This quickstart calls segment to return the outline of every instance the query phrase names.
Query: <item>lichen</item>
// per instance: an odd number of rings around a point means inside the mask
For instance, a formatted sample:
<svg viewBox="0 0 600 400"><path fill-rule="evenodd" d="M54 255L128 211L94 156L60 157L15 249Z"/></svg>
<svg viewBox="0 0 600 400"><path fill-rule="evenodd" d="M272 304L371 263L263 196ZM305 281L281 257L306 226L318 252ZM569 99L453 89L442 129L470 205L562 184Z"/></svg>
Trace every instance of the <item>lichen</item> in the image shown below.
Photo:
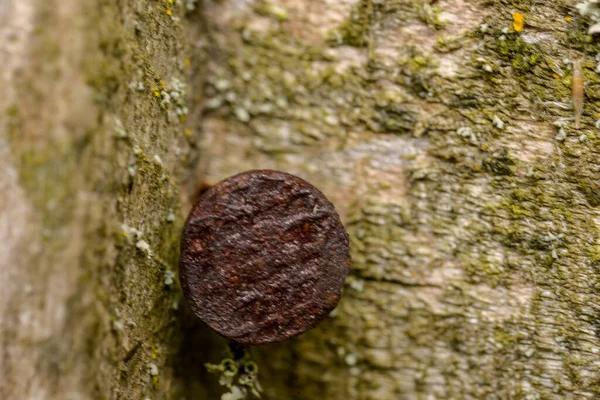
<svg viewBox="0 0 600 400"><path fill-rule="evenodd" d="M584 0L584 1L575 5L575 6L581 15L590 17L595 23L589 27L588 32L591 34L600 33L600 4L595 0Z"/></svg>
<svg viewBox="0 0 600 400"><path fill-rule="evenodd" d="M22 95L9 111L11 148L18 167L20 182L36 209L35 223L39 223L40 238L30 238L43 249L29 260L32 269L54 263L70 270L76 278L76 294L66 307L69 317L59 335L42 346L52 349L69 348L69 352L61 355L63 376L75 376L68 368L80 369L87 397L166 398L184 390L185 383L162 384L173 381L173 351L157 352L146 343L156 343L156 348L177 346L183 334L175 329L175 316L182 314L177 323L184 324L186 314L179 310L180 297L174 272L177 263L179 233L183 223L180 181L194 157L183 120L188 113L184 68L188 41L181 20L186 10L195 7L195 1L162 3L160 8L145 0L123 4L107 1L79 4L72 14L77 21L65 25L64 35L49 28L60 22L60 13L46 4L39 11L46 29L34 41L28 68L15 84ZM45 108L60 103L66 117L56 116ZM70 265L59 262L65 252L77 253ZM72 42L67 38L80 38L85 47ZM61 87L61 98L56 98L55 87ZM78 48L81 54L71 55L70 48ZM158 99L151 91L161 87ZM73 344L57 346L56 341Z"/></svg>
<svg viewBox="0 0 600 400"><path fill-rule="evenodd" d="M24 85L26 97L10 109L12 149L19 161L20 177L47 228L55 228L76 217L78 197L86 199L79 293L92 293L92 299L73 298L73 320L87 349L88 365L103 365L85 376L95 388L89 397L174 398L199 379L209 388L209 381L188 371L199 361L183 364L178 371L187 383L174 376L173 352L205 357L216 340L188 319L175 291L170 288L176 263L178 234L182 224L179 183L195 156L190 147L199 128L167 115L174 110L172 78L184 82L185 69L210 64L208 83L188 81L184 89L204 105L205 130L224 137L225 155L217 145L209 149L211 179L243 168L271 166L311 175L343 211L352 246L353 271L334 317L296 340L256 350L266 391L272 398L391 399L406 396L456 399L498 397L566 397L600 391L594 368L597 324L592 304L598 304L598 245L595 137L591 123L600 117L598 79L590 58L600 52L597 44L589 40L586 25L564 20L567 2L537 2L533 9L514 1L487 1L485 10L470 2L469 15L480 19L438 26L418 1L360 1L324 42L308 39L293 29L294 15L280 25L276 14L253 8L244 16L274 25L274 30L253 30L254 24L219 26L209 18L202 21L210 34L210 61L187 52L181 24L185 3L175 2L168 17L166 3L137 2L120 6L104 1L90 9L83 73L93 92L93 118L82 134L34 147L30 132L55 130L27 126L37 118L29 112L50 99L51 88L34 86L40 75L52 83L61 75L40 71ZM587 99L580 131L571 127L571 64L574 53L582 57ZM518 33L511 29L513 12L527 13L527 27ZM67 240L45 234L46 246L62 248ZM52 57L60 57L60 40L47 46ZM239 398L245 380L228 394ZM546 368L548 358L560 363L562 368ZM50 198L59 200L60 209L47 206ZM202 7L222 7L229 3L209 2ZM148 374L148 363L156 365L157 375Z"/></svg>
<svg viewBox="0 0 600 400"><path fill-rule="evenodd" d="M253 361L250 353L247 349L241 348L239 344L232 344L226 348L225 356L219 364L206 363L205 366L208 372L219 375L219 383L227 388L228 392L224 393L221 397L222 400L236 400L247 399L250 394L254 398L261 398L262 388L258 380L258 365Z"/></svg>
<svg viewBox="0 0 600 400"><path fill-rule="evenodd" d="M353 270L335 316L290 344L258 351L265 363L263 371L276 398L396 398L400 396L457 398L500 396L556 396L540 376L560 382L560 395L572 395L576 389L596 393L598 384L577 374L539 369L534 377L513 366L544 364L543 357L556 357L571 370L591 372L593 357L577 351L577 362L567 347L547 349L546 340L532 334L539 330L563 337L566 330L577 347L594 338L572 338L583 325L592 332L595 326L581 309L582 299L596 301L585 284L574 283L571 278L584 275L597 283L592 265L598 260L597 227L589 217L594 201L592 137L589 122L598 120L599 110L587 97L581 133L573 129L570 102L572 53L598 54L597 45L589 41L584 27L565 19L566 4L543 3L531 8L515 2L490 1L467 31L456 4L443 3L456 18L442 28L422 17L423 2L371 2L357 2L343 22L329 32L326 43L316 47L284 27L254 33L247 24L241 35L220 25L214 28L223 44L211 49L218 55L211 65L208 89L210 128L218 127L243 148L227 151L245 156L243 161L220 150L206 150L219 157L212 166L217 176L264 163L306 174L316 179L344 211L352 249ZM297 382L302 392L294 393L284 384L273 383L282 373ZM582 65L588 88L598 85L590 61ZM514 30L514 12L526 17L527 26ZM234 112L242 106L252 118L241 122ZM521 383L517 389L502 384L508 379ZM562 287L548 299L543 290ZM547 320L543 310L558 312ZM216 86L220 80L229 82L226 88ZM407 369L415 379L404 381ZM332 53L342 58L317 57Z"/></svg>

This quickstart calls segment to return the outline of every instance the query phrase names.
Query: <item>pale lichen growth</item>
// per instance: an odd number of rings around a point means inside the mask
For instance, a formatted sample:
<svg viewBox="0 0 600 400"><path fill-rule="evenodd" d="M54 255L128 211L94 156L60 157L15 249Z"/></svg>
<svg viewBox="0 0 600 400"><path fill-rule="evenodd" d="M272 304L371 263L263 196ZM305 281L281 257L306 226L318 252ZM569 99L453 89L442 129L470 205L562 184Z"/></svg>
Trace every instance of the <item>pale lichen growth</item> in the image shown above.
<svg viewBox="0 0 600 400"><path fill-rule="evenodd" d="M193 11L196 9L196 5L198 0L185 0L185 6L187 11Z"/></svg>
<svg viewBox="0 0 600 400"><path fill-rule="evenodd" d="M505 124L498 116L494 115L494 117L492 123L497 129L503 130L505 126Z"/></svg>
<svg viewBox="0 0 600 400"><path fill-rule="evenodd" d="M119 118L115 118L115 130L119 138L126 138L128 135L127 131L125 130L121 121Z"/></svg>
<svg viewBox="0 0 600 400"><path fill-rule="evenodd" d="M600 33L600 1L596 0L585 0L582 2L575 5L581 15L590 17L594 23L589 28L587 33L592 34Z"/></svg>
<svg viewBox="0 0 600 400"><path fill-rule="evenodd" d="M123 223L121 226L123 237L124 235L131 244L133 240L138 240L143 236L143 232L140 230Z"/></svg>
<svg viewBox="0 0 600 400"><path fill-rule="evenodd" d="M165 286L170 287L174 282L175 275L174 271L170 270L166 270L165 273L164 282Z"/></svg>
<svg viewBox="0 0 600 400"><path fill-rule="evenodd" d="M476 134L474 131L471 127L461 127L456 130L457 135L461 137L465 138L469 140L471 144L476 145L480 144L479 143L479 139L478 139Z"/></svg>
<svg viewBox="0 0 600 400"><path fill-rule="evenodd" d="M31 345L20 344L37 366L34 373L45 385L30 379L32 391L18 390L19 396L52 399L62 398L67 391L77 398L136 398L155 397L159 377L148 366L145 352L136 350L143 341L171 345L182 337L179 331L165 328L177 313L171 308L178 295L175 291L165 290L165 269L176 262L180 220L166 221L168 210L179 210L182 196L179 180L190 157L191 140L180 134L184 127L179 123L168 123L165 110L173 115L172 121L186 112L184 100L185 90L177 81L167 80L164 90L159 83L161 76L181 76L188 39L181 25L164 14L170 1L174 15L184 7L181 0L138 1L130 7L115 3L98 4L66 0L56 4L38 3L34 9L36 25L19 29L35 33L27 52L27 66L12 84L20 95L9 127L24 134L11 135L12 157L20 162L19 179L39 213L35 218L39 233L29 239L42 250L33 257L21 255L44 289L36 283L34 294L49 297L44 308L56 311L53 315L71 319L77 324L65 324L55 317L38 319L52 321L52 329L41 324ZM46 362L49 352L62 363L61 373L48 379L51 363ZM160 107L160 89L168 92L171 103L164 109ZM172 369L160 369L161 379L174 380ZM28 109L35 109L40 115L31 119ZM36 141L24 140L34 130ZM154 154L162 156L162 166L153 158ZM54 390L46 384L51 381L61 390ZM10 20L21 21L11 11ZM20 7L30 1L13 2ZM4 132L4 110L0 128ZM63 302L63 294L72 300ZM71 346L85 341L85 346ZM6 381L13 380L10 372Z"/></svg>
<svg viewBox="0 0 600 400"><path fill-rule="evenodd" d="M553 342L557 330L567 330L576 338L579 327L594 328L581 319L563 324L562 312L574 313L570 305L596 296L565 277L578 274L593 275L588 252L600 259L598 250L585 249L579 238L593 241L598 230L584 220L592 204L599 204L596 183L581 181L582 176L591 177L589 145L598 139L588 134L583 146L572 128L570 63L575 52L598 53L578 24L564 20L565 8L550 2L537 2L534 8L512 1L464 2L438 2L454 16L441 30L428 20L423 2L356 2L344 20L328 32L327 43L301 41L295 31L282 24L270 31L264 25L265 18L247 12L238 30L222 24L214 28L220 42L213 49L220 57L209 66L211 76L206 93L210 108L204 130L216 139L205 150L214 160L207 173L216 179L240 169L265 165L299 171L318 180L344 211L352 248L353 272L334 318L286 346L283 351L263 349L266 373L275 378L291 352L297 361L289 375L302 383L299 394L271 379L279 398L458 398L571 396L577 391L596 394L591 354L561 348ZM585 370L586 378L572 377L562 368L543 369L550 358L579 371ZM563 291L550 300L540 295L539 287L559 283ZM250 121L240 122L235 110L239 106L251 113ZM311 20L313 10L298 16L290 14L290 20ZM523 373L528 365L541 366L537 374ZM549 230L555 237L564 232L563 240L546 241ZM595 115L595 104L586 103L586 115ZM557 391L543 383L547 381L561 382ZM561 128L565 136L561 142L554 139ZM559 313L540 319L546 309ZM507 376L519 385L506 387ZM584 222L588 234L575 226ZM584 368L573 358L586 359ZM339 58L326 58L329 49Z"/></svg>
<svg viewBox="0 0 600 400"><path fill-rule="evenodd" d="M172 78L168 84L161 80L161 89L154 91L156 97L160 97L160 103L161 107L167 110L170 122L179 121L184 122L189 110L186 103L186 85L177 78Z"/></svg>
<svg viewBox="0 0 600 400"><path fill-rule="evenodd" d="M143 252L149 255L150 257L152 254L152 252L150 246L146 241L141 239L136 242L136 247Z"/></svg>
<svg viewBox="0 0 600 400"><path fill-rule="evenodd" d="M557 141L564 141L567 137L567 133L565 129L561 127L559 130L559 131L555 138L556 138Z"/></svg>
<svg viewBox="0 0 600 400"><path fill-rule="evenodd" d="M247 399L250 394L257 399L261 397L262 388L257 378L258 372L258 366L251 358L250 353L244 349L236 348L235 353L229 345L226 350L226 357L218 364L213 364L207 363L205 366L208 372L219 375L219 383L223 386L227 387L229 391L221 396L221 400ZM239 346L236 343L235 347Z"/></svg>
<svg viewBox="0 0 600 400"><path fill-rule="evenodd" d="M288 20L288 14L285 8L279 6L267 0L257 0L254 5L254 9L257 14L269 17L272 17L282 22Z"/></svg>

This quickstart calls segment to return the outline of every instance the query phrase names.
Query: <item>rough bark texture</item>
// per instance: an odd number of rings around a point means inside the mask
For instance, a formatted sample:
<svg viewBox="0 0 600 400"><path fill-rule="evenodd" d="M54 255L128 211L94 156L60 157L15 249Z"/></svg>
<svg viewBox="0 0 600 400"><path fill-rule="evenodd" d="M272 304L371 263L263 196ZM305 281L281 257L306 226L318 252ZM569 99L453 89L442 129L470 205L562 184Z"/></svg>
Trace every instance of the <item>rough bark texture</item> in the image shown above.
<svg viewBox="0 0 600 400"><path fill-rule="evenodd" d="M353 269L339 307L324 324L295 340L254 349L267 399L594 399L600 397L600 211L597 121L600 117L600 83L595 69L600 46L586 34L590 22L578 16L574 0L436 0L231 0L195 2L146 0L20 1L0 0L0 37L3 62L0 131L0 361L0 398L80 399L215 398L218 388L201 363L219 360L223 342L191 318L172 279L182 221L196 190L234 173L255 168L281 169L307 178L333 201L350 233ZM586 95L581 128L575 129L571 102L572 60L582 59ZM514 11L526 17L522 32L513 29Z"/></svg>

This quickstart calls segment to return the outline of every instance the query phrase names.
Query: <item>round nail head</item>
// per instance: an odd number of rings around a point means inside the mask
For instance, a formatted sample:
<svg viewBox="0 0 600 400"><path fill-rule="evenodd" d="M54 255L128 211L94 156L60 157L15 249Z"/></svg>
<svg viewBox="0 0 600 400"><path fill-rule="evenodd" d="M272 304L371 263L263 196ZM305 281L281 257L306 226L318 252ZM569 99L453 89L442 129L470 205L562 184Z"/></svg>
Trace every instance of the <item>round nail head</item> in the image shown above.
<svg viewBox="0 0 600 400"><path fill-rule="evenodd" d="M349 238L332 203L316 188L301 178L284 172L269 170L254 170L235 175L222 181L203 193L190 212L183 231L179 272L183 292L193 312L210 327L227 338L241 343L253 345L280 341L300 334L314 327L336 307L344 281L350 270Z"/></svg>

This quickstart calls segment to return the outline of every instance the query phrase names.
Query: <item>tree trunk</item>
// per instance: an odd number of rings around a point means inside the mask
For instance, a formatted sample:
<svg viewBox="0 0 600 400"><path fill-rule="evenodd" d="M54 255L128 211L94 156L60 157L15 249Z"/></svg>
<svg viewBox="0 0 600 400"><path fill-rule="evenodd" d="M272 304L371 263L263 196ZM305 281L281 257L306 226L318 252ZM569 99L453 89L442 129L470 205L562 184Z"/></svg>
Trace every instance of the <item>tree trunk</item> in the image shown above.
<svg viewBox="0 0 600 400"><path fill-rule="evenodd" d="M353 267L338 309L317 328L291 341L252 348L266 399L597 399L600 395L600 173L596 122L600 117L600 80L595 70L600 46L586 33L591 22L577 13L576 0L386 0L125 0L0 0L0 55L3 65L0 128L0 370L0 398L49 399L215 399L224 391L204 367L205 362L219 363L226 343L191 316L172 277L177 269L179 232L196 192L235 172L256 168L276 168L303 176L325 192L338 209L350 234ZM577 130L572 102L573 60L581 59L585 96L581 125Z"/></svg>

